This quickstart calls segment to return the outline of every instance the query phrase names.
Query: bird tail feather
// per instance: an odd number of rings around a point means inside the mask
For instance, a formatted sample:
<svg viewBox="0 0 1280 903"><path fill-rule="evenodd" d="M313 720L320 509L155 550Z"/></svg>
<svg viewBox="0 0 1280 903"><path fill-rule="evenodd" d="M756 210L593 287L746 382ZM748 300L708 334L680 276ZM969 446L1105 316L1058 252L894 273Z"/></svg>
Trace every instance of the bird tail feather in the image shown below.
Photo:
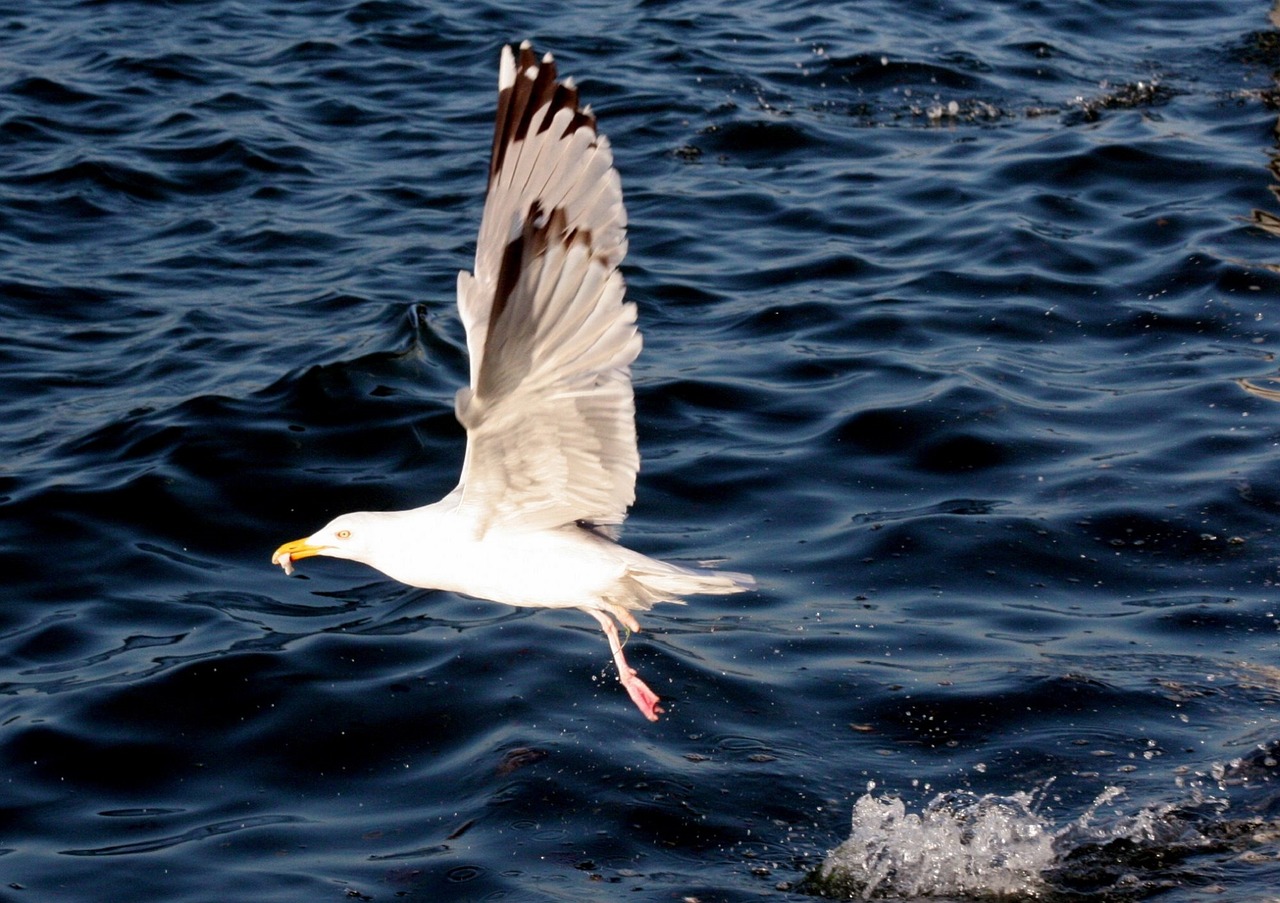
<svg viewBox="0 0 1280 903"><path fill-rule="evenodd" d="M641 604L646 608L658 601L681 602L684 595L726 595L749 590L755 588L757 582L749 575L737 572L689 568L662 561L647 559L643 562L628 569L628 575L642 592Z"/></svg>

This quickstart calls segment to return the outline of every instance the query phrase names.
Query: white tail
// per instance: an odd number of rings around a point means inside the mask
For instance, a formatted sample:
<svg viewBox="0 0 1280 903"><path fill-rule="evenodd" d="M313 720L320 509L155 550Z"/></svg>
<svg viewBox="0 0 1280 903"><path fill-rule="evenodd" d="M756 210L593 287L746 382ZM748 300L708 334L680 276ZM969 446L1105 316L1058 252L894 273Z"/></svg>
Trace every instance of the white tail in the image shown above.
<svg viewBox="0 0 1280 903"><path fill-rule="evenodd" d="M749 590L755 588L757 582L749 575L735 572L687 568L667 562L648 558L643 558L628 568L628 576L642 592L642 598L637 600L644 609L659 601L681 602L683 596L703 594L710 595L726 595Z"/></svg>

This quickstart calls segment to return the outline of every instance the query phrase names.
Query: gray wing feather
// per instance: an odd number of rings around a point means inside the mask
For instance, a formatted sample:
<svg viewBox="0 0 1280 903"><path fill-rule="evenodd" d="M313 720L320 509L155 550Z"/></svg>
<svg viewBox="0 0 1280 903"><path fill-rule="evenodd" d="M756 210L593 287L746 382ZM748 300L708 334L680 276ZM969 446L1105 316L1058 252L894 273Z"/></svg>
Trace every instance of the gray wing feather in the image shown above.
<svg viewBox="0 0 1280 903"><path fill-rule="evenodd" d="M608 140L597 132L594 114L580 106L572 82L558 80L550 55L539 60L526 43L517 57L504 47L500 71L498 115L488 189L473 273L459 273L458 302L470 353L471 384L457 393L456 413L468 432L467 454L456 498L484 529L497 522L539 530L570 523L619 524L633 500L638 463L630 366L642 347L633 304L624 302L624 283L617 267L626 252L625 210Z"/></svg>

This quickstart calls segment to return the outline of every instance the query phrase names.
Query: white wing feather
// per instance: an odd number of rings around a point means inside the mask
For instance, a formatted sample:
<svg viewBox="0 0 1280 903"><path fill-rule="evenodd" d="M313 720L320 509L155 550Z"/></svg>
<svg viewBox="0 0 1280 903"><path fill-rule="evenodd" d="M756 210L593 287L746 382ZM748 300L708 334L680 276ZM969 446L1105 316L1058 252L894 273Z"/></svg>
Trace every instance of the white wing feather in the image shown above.
<svg viewBox="0 0 1280 903"><path fill-rule="evenodd" d="M459 273L458 302L469 349L471 385L458 393L455 413L468 432L467 451L456 499L483 531L496 524L540 530L575 522L620 524L633 500L638 459L630 368L641 347L634 304L624 303L624 283L617 268L624 255L626 216L608 139L597 133L590 109L580 107L572 81L558 81L550 54L539 61L525 43L517 61L508 46L501 55L498 111L488 190L477 247L474 274Z"/></svg>

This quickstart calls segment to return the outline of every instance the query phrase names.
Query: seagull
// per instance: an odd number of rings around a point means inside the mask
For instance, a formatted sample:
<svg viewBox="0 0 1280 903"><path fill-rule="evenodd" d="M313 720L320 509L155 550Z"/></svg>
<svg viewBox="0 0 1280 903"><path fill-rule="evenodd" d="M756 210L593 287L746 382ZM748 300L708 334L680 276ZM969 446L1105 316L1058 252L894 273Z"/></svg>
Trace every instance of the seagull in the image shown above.
<svg viewBox="0 0 1280 903"><path fill-rule="evenodd" d="M626 662L616 623L635 633L640 628L633 613L692 594L733 594L755 586L749 575L676 565L651 558L617 543L620 526L633 502L639 462L630 367L642 348L634 303L624 302L624 281L618 269L626 250L626 214L609 144L571 79L560 80L551 54L538 58L528 41L515 54L508 45L501 51L498 102L488 182L473 271L458 273L457 298L469 356L470 384L455 394L455 413L468 435L460 482L442 501L409 510L344 513L310 536L281 545L270 559L289 575L298 559L320 555L360 562L410 586L454 592L513 606L580 609L595 618L606 635L622 686L647 720L658 721L660 699Z"/></svg>

